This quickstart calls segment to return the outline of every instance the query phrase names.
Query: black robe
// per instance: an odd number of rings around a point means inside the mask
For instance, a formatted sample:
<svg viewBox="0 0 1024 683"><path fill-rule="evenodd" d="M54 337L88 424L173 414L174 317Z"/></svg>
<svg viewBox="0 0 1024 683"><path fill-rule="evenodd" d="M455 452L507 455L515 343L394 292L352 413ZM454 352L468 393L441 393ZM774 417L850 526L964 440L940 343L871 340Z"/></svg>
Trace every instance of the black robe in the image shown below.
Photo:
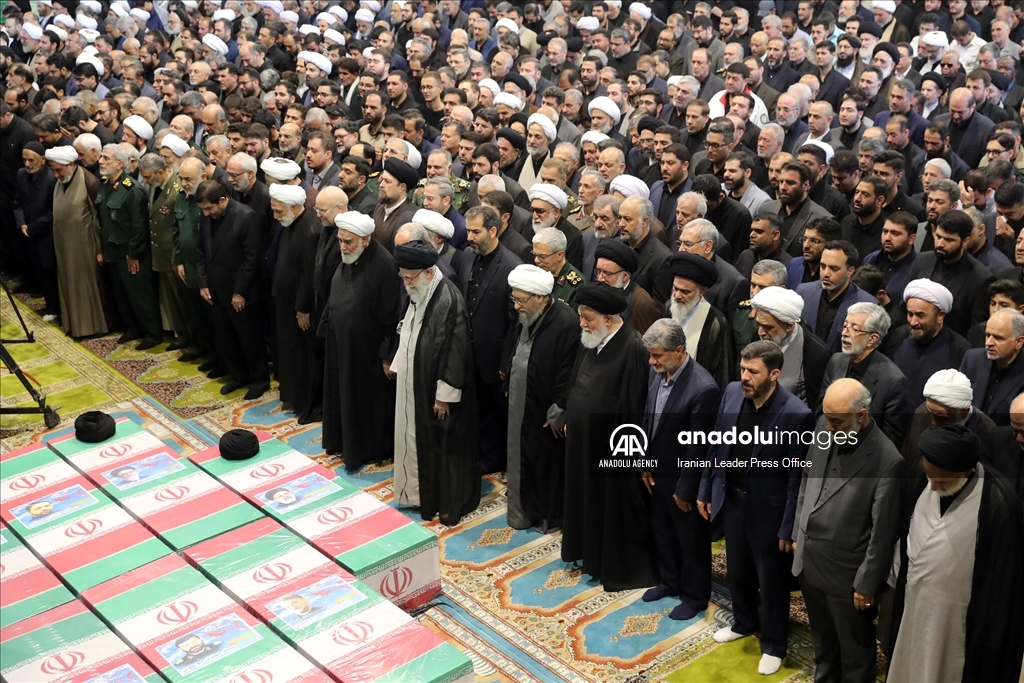
<svg viewBox="0 0 1024 683"><path fill-rule="evenodd" d="M970 602L968 607L965 640L965 658L961 683L1018 683L1024 654L1024 621L1020 618L1024 607L1024 528L1020 502L1002 479L1001 475L982 463L984 470ZM899 549L901 565L894 596L889 649L891 653L897 639L905 601L908 568L907 537L914 507L928 483L919 462L908 474L905 510L900 520L901 530Z"/></svg>
<svg viewBox="0 0 1024 683"><path fill-rule="evenodd" d="M907 378L907 405L919 405L924 401L923 392L925 383L936 372L946 369L958 369L965 353L969 348L967 341L948 327L944 326L937 336L924 347L909 337L909 326L902 326L890 334L897 345L890 357ZM902 337L902 343L897 342Z"/></svg>
<svg viewBox="0 0 1024 683"><path fill-rule="evenodd" d="M983 462L991 464L1001 477L1006 486L1018 496L1019 501L1024 506L1024 449L1016 441L1011 426L995 427L988 435L985 444L982 455ZM987 471L992 474L992 467Z"/></svg>
<svg viewBox="0 0 1024 683"><path fill-rule="evenodd" d="M321 323L330 293L331 284L335 273L341 262L341 257L336 228L332 225L321 227L317 247L313 276L314 298L314 311L313 324L317 325ZM326 338L318 328L316 343L312 360L312 375L311 396L305 412L298 416L299 423L303 424L322 420L322 403L324 386Z"/></svg>
<svg viewBox="0 0 1024 683"><path fill-rule="evenodd" d="M470 339L468 310L457 285L447 278L442 278L429 300L414 352L415 427L421 518L431 520L436 514L444 525L452 526L480 504L481 482L476 434L477 412L474 379L475 374ZM437 419L433 412L438 379L462 391L461 401L449 404L450 413L445 420Z"/></svg>
<svg viewBox="0 0 1024 683"><path fill-rule="evenodd" d="M733 357L734 347L731 326L725 316L712 305L701 331L700 340L695 356L696 362L708 371L713 377L721 390L734 380L738 361Z"/></svg>
<svg viewBox="0 0 1024 683"><path fill-rule="evenodd" d="M383 373L383 362L388 359L399 318L399 281L396 267L389 252L372 238L360 258L353 264L340 264L335 271L323 316L326 349L323 402L323 446L326 451L343 453L346 471L353 472L367 462L378 463L393 456L395 397L394 383Z"/></svg>
<svg viewBox="0 0 1024 683"><path fill-rule="evenodd" d="M288 405L298 414L305 412L311 400L313 379L313 358L317 320L314 314L313 273L317 241L321 224L311 212L305 210L289 227L283 228L273 282L273 298L278 355L275 367L281 402ZM298 312L310 314L310 328L304 332L299 326L296 317Z"/></svg>
<svg viewBox="0 0 1024 683"><path fill-rule="evenodd" d="M628 326L622 326L598 355L594 349L581 349L575 365L567 406L565 511L563 526L561 557L564 562L582 561L583 572L601 580L606 591L620 591L655 585L657 581L650 550L647 495L639 477L615 475L598 478L594 460L612 457L608 445L611 432L616 426L627 423L640 424L646 400L649 356L636 332Z"/></svg>
<svg viewBox="0 0 1024 683"><path fill-rule="evenodd" d="M549 419L549 409L553 404L565 409L570 387L570 379L580 345L580 329L577 315L563 302L555 299L535 324L534 339L527 368L525 403L519 438L520 448L520 501L526 520L509 519L509 525L515 528L539 527L543 529L553 529L562 526L565 486L565 440L555 437L550 429L543 426ZM506 338L504 359L505 397L509 398L510 369L523 326L518 320Z"/></svg>

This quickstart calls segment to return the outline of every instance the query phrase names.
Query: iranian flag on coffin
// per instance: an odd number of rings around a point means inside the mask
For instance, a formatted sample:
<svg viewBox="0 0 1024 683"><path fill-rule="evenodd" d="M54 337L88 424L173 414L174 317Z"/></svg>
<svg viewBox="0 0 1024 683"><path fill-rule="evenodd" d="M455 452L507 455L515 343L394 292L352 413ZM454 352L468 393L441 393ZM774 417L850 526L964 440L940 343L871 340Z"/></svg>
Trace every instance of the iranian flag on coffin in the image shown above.
<svg viewBox="0 0 1024 683"><path fill-rule="evenodd" d="M4 653L0 664L0 676L9 683L160 683L162 678L78 600L73 601L11 626L0 628L0 649Z"/></svg>
<svg viewBox="0 0 1024 683"><path fill-rule="evenodd" d="M221 458L217 447L188 456L191 460L346 568L376 591L399 606L408 609L424 604L441 593L439 552L436 535L265 432L255 432L260 441L260 454L248 460L232 461Z"/></svg>
<svg viewBox="0 0 1024 683"><path fill-rule="evenodd" d="M269 625L337 680L346 683L413 680L422 682L472 680L472 664L467 657L295 535L272 519L265 519L185 550L186 559L197 565L221 587Z"/></svg>
<svg viewBox="0 0 1024 683"><path fill-rule="evenodd" d="M128 420L118 421L118 434L102 444L85 444L74 439L50 442L50 446L94 483L101 487L125 509L177 551L260 518L261 514L240 497L158 439Z"/></svg>
<svg viewBox="0 0 1024 683"><path fill-rule="evenodd" d="M19 537L77 592L96 585L168 554L171 550L104 493L43 445L10 452L0 456L0 516Z"/></svg>
<svg viewBox="0 0 1024 683"><path fill-rule="evenodd" d="M171 555L82 593L83 600L96 611L153 667L171 682L275 683L329 681L313 664L260 623L226 594L176 555Z"/></svg>
<svg viewBox="0 0 1024 683"><path fill-rule="evenodd" d="M0 629L76 599L50 570L42 564L34 554L18 540L5 525L0 524Z"/></svg>

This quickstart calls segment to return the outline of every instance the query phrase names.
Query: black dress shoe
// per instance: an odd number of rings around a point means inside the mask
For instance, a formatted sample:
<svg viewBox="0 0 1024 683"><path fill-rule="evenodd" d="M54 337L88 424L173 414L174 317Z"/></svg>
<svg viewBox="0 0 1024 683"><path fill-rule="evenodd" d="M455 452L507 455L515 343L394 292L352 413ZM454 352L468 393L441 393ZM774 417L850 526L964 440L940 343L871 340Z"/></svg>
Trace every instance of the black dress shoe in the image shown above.
<svg viewBox="0 0 1024 683"><path fill-rule="evenodd" d="M162 343L162 340L145 339L135 347L136 350L143 351L151 349L157 346Z"/></svg>
<svg viewBox="0 0 1024 683"><path fill-rule="evenodd" d="M183 349L188 347L187 342L180 342L176 340L167 346L166 351L174 351Z"/></svg>
<svg viewBox="0 0 1024 683"><path fill-rule="evenodd" d="M123 334L116 340L118 344L126 344L139 339L139 336L129 332Z"/></svg>
<svg viewBox="0 0 1024 683"><path fill-rule="evenodd" d="M212 360L208 360L198 366L198 370L205 373L218 367L216 361Z"/></svg>
<svg viewBox="0 0 1024 683"><path fill-rule="evenodd" d="M181 362L190 362L199 358L198 354L191 353L189 352L185 352L179 356L177 360Z"/></svg>
<svg viewBox="0 0 1024 683"><path fill-rule="evenodd" d="M248 391L244 396L244 400L254 400L259 398L269 390L269 384L258 384L250 387Z"/></svg>
<svg viewBox="0 0 1024 683"><path fill-rule="evenodd" d="M221 395L226 395L231 393L243 387L244 385L233 380L223 386L220 391Z"/></svg>
<svg viewBox="0 0 1024 683"><path fill-rule="evenodd" d="M224 376L227 372L225 370L219 367L215 367L206 372L206 377L210 379L217 379Z"/></svg>

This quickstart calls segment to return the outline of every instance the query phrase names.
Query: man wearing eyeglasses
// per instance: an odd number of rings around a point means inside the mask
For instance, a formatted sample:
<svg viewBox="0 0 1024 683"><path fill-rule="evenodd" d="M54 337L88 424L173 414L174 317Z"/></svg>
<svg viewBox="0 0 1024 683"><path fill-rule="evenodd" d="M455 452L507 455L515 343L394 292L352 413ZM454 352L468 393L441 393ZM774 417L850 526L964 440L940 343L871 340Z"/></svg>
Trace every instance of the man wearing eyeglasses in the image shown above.
<svg viewBox="0 0 1024 683"><path fill-rule="evenodd" d="M576 289L581 285L586 283L586 278L565 258L567 241L565 236L557 227L541 228L533 237L533 249L532 253L535 265L553 275L554 283L551 296L566 303L571 309L576 306L575 296Z"/></svg>

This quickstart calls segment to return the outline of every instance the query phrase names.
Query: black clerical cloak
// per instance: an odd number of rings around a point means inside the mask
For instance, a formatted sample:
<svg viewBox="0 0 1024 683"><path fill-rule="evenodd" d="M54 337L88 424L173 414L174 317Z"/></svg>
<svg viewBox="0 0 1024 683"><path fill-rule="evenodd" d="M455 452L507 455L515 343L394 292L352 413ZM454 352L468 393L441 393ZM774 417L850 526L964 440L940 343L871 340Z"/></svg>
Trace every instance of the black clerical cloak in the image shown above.
<svg viewBox="0 0 1024 683"><path fill-rule="evenodd" d="M368 462L378 463L393 456L395 393L393 383L383 372L383 362L388 358L399 317L399 281L396 267L389 252L372 238L360 258L353 264L340 264L335 272L323 318L326 329L326 349L323 404L323 446L326 451L342 453L347 471L352 472Z"/></svg>
<svg viewBox="0 0 1024 683"><path fill-rule="evenodd" d="M582 560L582 571L601 580L606 591L620 591L654 585L658 580L650 557L648 500L639 476L596 477L592 459L610 458L609 437L616 426L627 423L639 424L646 400L649 357L638 334L628 326L622 326L600 351L581 348L574 370L567 407L565 508L561 556L566 563Z"/></svg>
<svg viewBox="0 0 1024 683"><path fill-rule="evenodd" d="M544 426L552 416L550 410L556 405L563 413L554 417L564 419L573 367L580 347L580 331L578 317L565 303L555 299L530 331L533 339L526 370L525 392L510 391L510 384L523 327L518 320L506 338L504 361L505 393L510 406L509 427L513 428L513 416L517 408L523 412L518 435L519 453L509 453L509 489L513 488L512 475L513 459L518 458L518 482L515 491L509 491L509 525L514 528L539 527L546 530L562 526L565 486L565 440L554 436L551 430ZM517 497L517 504L512 503L513 496Z"/></svg>
<svg viewBox="0 0 1024 683"><path fill-rule="evenodd" d="M278 356L274 370L278 381L281 402L290 406L298 414L304 413L311 401L313 359L317 321L313 314L313 271L320 223L310 211L304 211L290 226L283 228L274 272L273 295ZM299 327L296 313L310 314L310 327L304 331Z"/></svg>

